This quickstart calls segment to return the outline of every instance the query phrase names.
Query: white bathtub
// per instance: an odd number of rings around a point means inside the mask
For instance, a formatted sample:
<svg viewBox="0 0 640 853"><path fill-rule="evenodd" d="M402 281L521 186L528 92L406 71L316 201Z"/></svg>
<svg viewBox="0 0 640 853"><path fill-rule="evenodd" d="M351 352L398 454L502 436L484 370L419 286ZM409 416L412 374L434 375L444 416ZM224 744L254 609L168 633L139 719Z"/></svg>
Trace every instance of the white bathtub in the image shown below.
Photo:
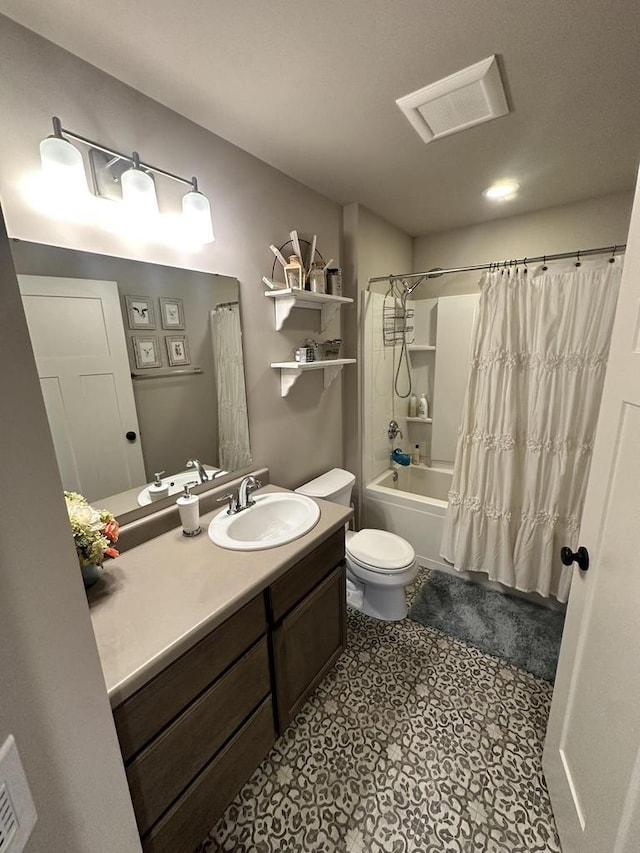
<svg viewBox="0 0 640 853"><path fill-rule="evenodd" d="M393 483L393 471L387 470L365 487L365 526L391 531L409 541L415 550L420 564L432 568L449 570L449 566L445 564L439 554L445 514L448 502L447 494L451 486L452 474L450 470L413 466L398 468L398 481Z"/></svg>

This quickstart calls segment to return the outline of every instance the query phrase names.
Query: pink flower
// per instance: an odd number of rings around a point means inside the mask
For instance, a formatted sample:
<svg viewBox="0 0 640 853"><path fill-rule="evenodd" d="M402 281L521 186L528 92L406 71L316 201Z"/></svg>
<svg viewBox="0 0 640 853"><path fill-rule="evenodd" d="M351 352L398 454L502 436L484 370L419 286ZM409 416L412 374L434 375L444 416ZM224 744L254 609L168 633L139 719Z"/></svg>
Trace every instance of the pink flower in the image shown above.
<svg viewBox="0 0 640 853"><path fill-rule="evenodd" d="M103 529L103 534L109 541L113 543L117 542L119 535L119 523L114 519L106 523Z"/></svg>

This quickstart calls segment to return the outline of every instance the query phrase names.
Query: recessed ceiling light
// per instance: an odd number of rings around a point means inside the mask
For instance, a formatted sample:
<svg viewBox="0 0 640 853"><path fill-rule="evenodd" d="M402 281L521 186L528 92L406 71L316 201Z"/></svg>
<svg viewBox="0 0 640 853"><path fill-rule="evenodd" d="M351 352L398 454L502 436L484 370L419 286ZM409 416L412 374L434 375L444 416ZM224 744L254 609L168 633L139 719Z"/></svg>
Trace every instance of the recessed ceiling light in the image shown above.
<svg viewBox="0 0 640 853"><path fill-rule="evenodd" d="M483 195L487 198L494 201L500 201L509 199L516 195L520 185L514 181L501 181L494 184L483 192Z"/></svg>

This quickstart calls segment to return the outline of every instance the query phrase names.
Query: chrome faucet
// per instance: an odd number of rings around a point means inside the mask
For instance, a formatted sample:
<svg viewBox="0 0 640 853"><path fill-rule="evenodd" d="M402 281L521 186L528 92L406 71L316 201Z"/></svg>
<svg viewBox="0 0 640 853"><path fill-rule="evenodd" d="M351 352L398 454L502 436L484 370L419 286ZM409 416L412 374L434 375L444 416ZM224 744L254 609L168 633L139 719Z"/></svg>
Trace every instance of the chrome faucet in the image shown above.
<svg viewBox="0 0 640 853"><path fill-rule="evenodd" d="M387 431L387 434L390 441L394 441L399 434L402 439L403 435L398 423L394 418L389 423Z"/></svg>
<svg viewBox="0 0 640 853"><path fill-rule="evenodd" d="M250 475L243 478L238 489L238 500L237 511L240 511L254 505L256 503L249 496L251 491L261 488L262 484L255 476Z"/></svg>
<svg viewBox="0 0 640 853"><path fill-rule="evenodd" d="M209 481L209 477L204 467L201 462L197 459L191 459L187 461L185 466L187 469L194 468L196 469L201 483L205 483Z"/></svg>
<svg viewBox="0 0 640 853"><path fill-rule="evenodd" d="M262 482L250 474L242 480L237 493L230 492L217 500L218 504L228 500L228 504L227 515L233 515L256 504L249 496L250 492L262 487Z"/></svg>

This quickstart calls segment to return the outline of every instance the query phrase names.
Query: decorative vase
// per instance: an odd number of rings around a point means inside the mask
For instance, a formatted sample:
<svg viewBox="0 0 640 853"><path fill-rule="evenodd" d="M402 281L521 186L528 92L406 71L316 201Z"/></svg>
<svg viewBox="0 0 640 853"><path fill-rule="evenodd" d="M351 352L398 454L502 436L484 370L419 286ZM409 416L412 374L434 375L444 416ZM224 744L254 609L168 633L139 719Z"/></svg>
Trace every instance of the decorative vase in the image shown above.
<svg viewBox="0 0 640 853"><path fill-rule="evenodd" d="M85 588L89 588L97 582L100 576L99 571L99 566L95 564L89 564L87 565L81 565L81 570L84 586Z"/></svg>

